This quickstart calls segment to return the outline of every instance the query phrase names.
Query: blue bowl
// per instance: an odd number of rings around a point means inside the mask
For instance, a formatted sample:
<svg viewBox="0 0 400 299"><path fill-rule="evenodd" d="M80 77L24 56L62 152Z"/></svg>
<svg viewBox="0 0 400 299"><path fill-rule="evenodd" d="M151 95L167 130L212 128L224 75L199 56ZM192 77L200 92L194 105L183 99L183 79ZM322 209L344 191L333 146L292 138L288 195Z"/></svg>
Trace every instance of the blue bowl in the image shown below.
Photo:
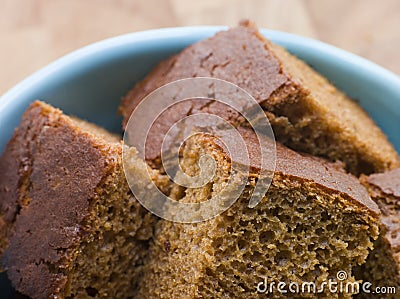
<svg viewBox="0 0 400 299"><path fill-rule="evenodd" d="M121 132L121 120L116 111L121 97L159 61L195 42L210 36L227 27L182 27L147 31L124 35L102 41L80 49L58 60L35 73L14 87L0 98L0 153L2 152L15 127L19 124L22 114L29 104L36 99L43 100L65 111L103 126L112 131ZM263 34L307 62L363 106L387 135L398 151L400 151L400 77L362 58L329 45L310 39L286 33L266 30L262 30ZM0 282L0 294L6 294L8 286Z"/></svg>
<svg viewBox="0 0 400 299"><path fill-rule="evenodd" d="M101 125L115 132L120 132L121 121L116 112L121 97L159 61L195 42L210 36L227 27L206 27L186 27L161 29L128 34L105 40L80 49L58 60L35 73L14 87L0 98L0 154L11 136L15 127L19 124L23 112L32 100L39 99L52 104L70 113ZM310 39L276 31L262 30L262 33L273 41L284 46L291 52L307 62L362 105L387 135L396 148L400 152L400 77L362 58L329 45Z"/></svg>

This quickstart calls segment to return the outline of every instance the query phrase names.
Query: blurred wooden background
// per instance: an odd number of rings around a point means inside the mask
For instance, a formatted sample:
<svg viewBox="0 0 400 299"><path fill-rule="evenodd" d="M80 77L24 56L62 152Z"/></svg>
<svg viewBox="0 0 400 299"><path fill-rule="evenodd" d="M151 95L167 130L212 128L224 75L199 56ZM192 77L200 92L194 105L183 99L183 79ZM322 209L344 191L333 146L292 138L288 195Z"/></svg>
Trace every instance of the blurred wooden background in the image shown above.
<svg viewBox="0 0 400 299"><path fill-rule="evenodd" d="M105 38L125 33L161 27L197 25L235 25L241 18L251 18L261 27L286 31L319 39L363 56L395 72L400 75L400 0L227 0L205 0L201 1L183 0L0 0L0 95L19 81L36 70L57 58L77 48Z"/></svg>

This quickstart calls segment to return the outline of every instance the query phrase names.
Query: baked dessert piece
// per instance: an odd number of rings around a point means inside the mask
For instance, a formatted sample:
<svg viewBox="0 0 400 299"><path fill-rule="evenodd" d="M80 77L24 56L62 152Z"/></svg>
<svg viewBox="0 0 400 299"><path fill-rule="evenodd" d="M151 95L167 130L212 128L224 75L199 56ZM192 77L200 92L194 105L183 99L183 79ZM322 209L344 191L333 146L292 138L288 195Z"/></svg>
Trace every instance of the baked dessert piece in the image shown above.
<svg viewBox="0 0 400 299"><path fill-rule="evenodd" d="M0 211L3 223L2 238L4 248L4 236L8 235L9 243L2 259L2 265L7 270L8 276L16 290L33 298L130 298L133 294L146 252L148 240L152 237L152 216L144 210L131 193L122 168L122 145L117 137L96 126L65 115L59 110L36 100L28 109L1 157L0 192Z"/></svg>
<svg viewBox="0 0 400 299"><path fill-rule="evenodd" d="M380 235L374 244L374 249L369 256L366 263L360 267L357 272L360 278L371 283L375 287L396 287L400 286L400 169L396 169L382 174L375 174L368 176L362 176L360 180L367 188L372 198L378 205L382 213L381 220ZM385 294L384 298L398 298L397 294Z"/></svg>
<svg viewBox="0 0 400 299"><path fill-rule="evenodd" d="M133 110L143 98L158 87L178 79L193 77L214 77L234 83L250 93L266 111L278 140L293 149L328 158L333 161L340 160L344 162L348 170L354 174L380 172L400 166L397 154L383 133L359 106L306 64L290 54L283 48L270 42L259 33L254 25L248 22L243 22L239 27L218 33L214 36L188 47L178 54L162 62L142 81L137 84L124 98L120 106L120 112L123 116L125 126Z"/></svg>
<svg viewBox="0 0 400 299"><path fill-rule="evenodd" d="M352 272L353 267L364 262L374 239L378 237L378 208L358 180L334 165L317 158L300 155L278 144L277 151L277 165L272 183L266 195L255 208L248 208L249 199L258 177L257 162L260 158L254 150L251 154L251 174L242 178L249 181L243 193L230 209L210 220L198 223L185 224L160 220L157 224L154 244L150 246L148 258L136 298L262 298L283 297L276 288L279 281L287 283L286 291L290 282L298 283L300 287L302 282L313 282L320 288L324 281L335 280L338 271L346 271L348 278L342 282L355 282ZM232 162L218 139L207 134L197 134L188 139L182 154L182 167L188 175L199 175L198 161L202 155L210 155L216 160L217 170L213 180L202 188L186 189L185 195L181 200L185 202L196 202L208 200L226 187ZM275 283L274 293L268 294L257 294L257 284L266 280L270 284ZM249 149L258 148L258 144L250 130L240 130ZM350 293L330 293L326 287L320 297L331 298L352 298ZM315 297L314 293L291 294L288 290L289 297ZM243 163L239 160L233 163Z"/></svg>

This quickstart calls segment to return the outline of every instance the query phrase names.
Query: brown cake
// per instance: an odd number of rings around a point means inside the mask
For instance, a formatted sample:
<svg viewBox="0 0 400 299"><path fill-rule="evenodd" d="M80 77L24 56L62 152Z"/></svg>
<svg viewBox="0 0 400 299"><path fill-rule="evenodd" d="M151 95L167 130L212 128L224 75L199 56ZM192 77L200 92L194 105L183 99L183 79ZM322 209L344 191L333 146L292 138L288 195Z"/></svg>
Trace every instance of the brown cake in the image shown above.
<svg viewBox="0 0 400 299"><path fill-rule="evenodd" d="M255 208L248 208L249 197L259 177L257 167L259 158L257 151L251 150L251 174L243 177L248 183L243 193L229 210L209 221L197 223L185 224L160 220L157 225L154 244L150 248L148 259L145 265L145 273L139 284L139 293L134 298L282 298L282 294L276 290L271 294L257 293L257 284L266 280L269 284L281 281L288 283L314 282L318 286L329 279L336 280L337 271L344 271L349 275L343 282L354 282L353 267L364 262L374 239L378 237L378 207L369 197L367 191L359 183L357 179L347 174L337 166L316 158L300 155L278 144L277 149L277 165L272 183L266 195ZM209 135L196 134L189 139L183 149L182 168L190 175L199 175L198 161L203 154L211 155L217 163L217 174L212 182L201 188L186 189L182 202L197 202L207 200L226 187L230 167L232 162L218 139ZM250 130L240 130L250 150L259 147ZM330 298L351 298L351 293L330 293L326 287L319 297ZM315 298L315 293L287 293L290 298L308 297ZM233 163L243 163L239 160Z"/></svg>
<svg viewBox="0 0 400 299"><path fill-rule="evenodd" d="M20 292L33 298L132 298L149 241L152 235L152 225L154 218L144 210L132 195L126 182L121 163L122 145L117 137L95 126L80 120L66 116L59 110L38 101L30 105L1 158L0 189L1 240L2 251L8 246L2 259L2 264L13 286Z"/></svg>
<svg viewBox="0 0 400 299"><path fill-rule="evenodd" d="M276 287L279 282L314 283L318 287L330 280L338 282L338 272L346 273L342 283L354 283L358 278L370 281L375 285L400 285L397 236L397 201L400 197L399 170L360 178L378 205L356 178L346 173L339 163L333 164L320 158L294 152L282 145L277 144L277 164L271 186L256 208L247 207L257 182L261 181L259 144L241 114L215 102L190 100L168 110L159 118L149 134L146 158L153 170L137 157L135 148L129 149L135 183L142 186L141 177L148 171L164 193L182 202L199 203L210 199L228 186L233 165L250 166L250 173L236 172L236 178L246 183L244 191L230 209L208 221L192 224L184 224L157 219L142 208L129 189L122 166L122 145L120 138L94 125L64 114L59 110L38 101L30 106L0 159L0 265L18 291L33 298L282 298ZM125 127L131 113L143 98L158 87L177 79L200 76L220 78L234 83L251 93L264 110L279 141L294 149L330 159L343 161L347 169L355 174L387 171L400 165L396 152L379 129L360 107L304 63L264 38L251 23L244 22L239 27L225 31L189 47L159 65L123 99L120 107ZM172 183L160 173L160 147L166 132L178 119L199 112L216 114L237 126L250 151L250 165L243 160L232 160L223 144L215 137L205 134L198 134L190 138L182 148L180 160L184 171L191 176L198 176L200 156L209 155L217 162L217 174L212 181L200 188L183 188ZM350 292L331 293L326 287L318 297L329 298L350 298L356 291L350 286ZM256 292L260 282L276 283L272 294ZM284 295L293 298L317 296L312 291ZM379 227L383 233L378 237ZM379 207L383 215L381 222Z"/></svg>
<svg viewBox="0 0 400 299"><path fill-rule="evenodd" d="M360 278L371 283L375 287L396 287L396 294L400 285L400 168L383 174L375 174L368 176L362 176L361 181L367 188L372 198L378 205L382 214L381 226L380 228L381 232L379 237L374 244L374 249L369 256L366 263L358 270ZM387 294L380 298L398 298L399 295L393 294Z"/></svg>
<svg viewBox="0 0 400 299"><path fill-rule="evenodd" d="M340 160L344 162L348 170L354 174L380 172L400 166L397 154L383 133L360 107L302 61L291 55L287 51L265 39L251 23L243 22L239 27L220 32L210 38L189 46L180 53L160 63L144 80L140 82L129 92L120 105L120 111L124 117L125 126L133 110L143 98L158 87L178 79L194 77L214 77L226 80L240 86L251 94L265 110L278 140L293 149L328 158L333 161ZM220 108L211 106L207 108L210 113L219 114ZM182 107L181 114L192 113L191 107ZM154 156L147 159L152 161Z"/></svg>

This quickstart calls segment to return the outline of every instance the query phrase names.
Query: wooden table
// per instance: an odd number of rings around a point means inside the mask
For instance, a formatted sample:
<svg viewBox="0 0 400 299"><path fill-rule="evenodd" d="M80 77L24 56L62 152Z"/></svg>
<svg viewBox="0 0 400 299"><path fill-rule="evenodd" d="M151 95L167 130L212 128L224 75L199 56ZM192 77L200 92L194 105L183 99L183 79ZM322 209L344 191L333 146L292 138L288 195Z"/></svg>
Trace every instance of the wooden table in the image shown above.
<svg viewBox="0 0 400 299"><path fill-rule="evenodd" d="M241 18L251 18L261 27L286 31L319 39L363 56L395 72L400 75L400 0L245 0L205 0L201 1L183 0L6 0L0 0L0 95L26 76L57 58L77 48L102 39L120 34L154 28L193 25L235 25Z"/></svg>

